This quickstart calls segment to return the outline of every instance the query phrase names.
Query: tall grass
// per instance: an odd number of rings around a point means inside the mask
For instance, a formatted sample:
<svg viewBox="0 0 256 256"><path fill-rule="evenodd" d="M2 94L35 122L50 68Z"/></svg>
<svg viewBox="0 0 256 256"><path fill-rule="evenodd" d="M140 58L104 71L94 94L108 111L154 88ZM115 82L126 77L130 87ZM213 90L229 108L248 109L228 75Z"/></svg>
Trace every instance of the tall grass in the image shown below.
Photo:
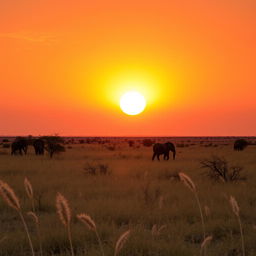
<svg viewBox="0 0 256 256"><path fill-rule="evenodd" d="M31 201L32 209L35 214L35 212L34 197L33 188L30 182L26 176L24 180L24 185L26 193L28 197Z"/></svg>
<svg viewBox="0 0 256 256"><path fill-rule="evenodd" d="M233 196L230 196L230 200L229 201L233 212L237 218L238 224L239 222L239 227L240 231L241 239L242 250L243 256L245 256L245 250L244 237L243 230L241 222L240 214L240 210L238 204L236 200Z"/></svg>
<svg viewBox="0 0 256 256"><path fill-rule="evenodd" d="M126 231L122 234L121 234L116 243L115 247L114 256L117 256L120 252L124 246L128 239L130 235L131 232L132 231L128 230Z"/></svg>
<svg viewBox="0 0 256 256"><path fill-rule="evenodd" d="M104 253L102 242L98 233L97 228L95 223L89 215L82 213L83 214L78 214L77 217L82 223L86 225L88 229L94 231L96 235L100 248L102 255L102 256L106 255Z"/></svg>
<svg viewBox="0 0 256 256"><path fill-rule="evenodd" d="M41 236L40 225L38 216L33 212L29 211L31 212L27 212L27 214L34 222L36 227L38 240L39 242L39 246L40 254L41 256L43 255L42 246L42 241Z"/></svg>
<svg viewBox="0 0 256 256"><path fill-rule="evenodd" d="M251 147L242 152L235 152L228 146L213 148L197 147L181 148L180 158L175 161L163 161L152 163L150 159L152 149L143 147L130 149L118 147L117 151L107 151L100 145L72 145L72 149L61 155L51 160L43 156L39 158L31 155L20 157L12 157L8 155L0 155L0 175L3 180L11 180L13 188L17 190L25 220L27 221L32 241L36 241L36 230L32 236L33 224L24 213L31 210L31 203L27 199L27 191L23 197L20 193L23 187L24 175L37 185L34 189L34 199L38 200L39 207L35 204L42 237L43 256L58 255L70 255L70 243L67 239L66 228L56 225L55 199L56 191L60 191L72 201L72 208L90 213L95 219L100 236L105 233L110 242L102 241L105 254L110 255L115 253L111 241L116 241L116 234L122 228L131 225L135 227L136 232L130 242L123 246L117 255L199 255L199 248L201 255L205 250L210 255L228 255L242 253L239 233L233 238L239 238L238 243L230 243L227 232L234 229L237 222L227 221L228 214L227 209L222 203L223 191L228 190L230 194L237 192L236 200L244 202L243 213L247 220L244 224L240 211L244 244L247 254L252 256L256 254L255 231L251 226L255 221L255 193L254 184L256 180L255 169L255 148ZM199 163L196 159L212 155L216 151L232 162L235 160L245 168L250 178L242 183L232 184L212 183L206 179L194 179L199 199L203 203L200 195L204 195L204 201L207 207L203 207L203 215L207 223L206 238L202 239L202 224L192 206L194 197L190 197L182 186L169 178L175 170L189 169L195 177L200 177ZM19 228L20 219L15 216L16 212L3 207L4 201L0 202L0 219L2 235L0 237L0 254L11 256L22 255L29 255L26 236L23 240ZM88 233L88 243L84 247L84 237L81 233L83 226L71 218L72 241L74 246L74 255L79 256L86 255L97 256L102 254L96 238L91 240ZM92 177L84 175L83 166L88 159L96 162L104 159L109 165L112 171L111 176L103 177ZM143 203L141 188L144 183L143 176L144 170L149 170L151 180L149 195L152 200L146 207ZM208 241L208 229L215 242ZM39 245L37 251L34 242L35 254L39 255ZM28 201L26 210L22 200ZM160 193L155 193L156 188L160 188ZM120 158L119 152L127 157ZM153 238L149 229L154 225L152 232ZM64 252L67 242L68 252ZM164 195L164 202L162 197L158 195Z"/></svg>
<svg viewBox="0 0 256 256"><path fill-rule="evenodd" d="M205 224L203 213L197 190L195 184L189 176L184 173L180 172L179 175L180 179L186 187L188 187L191 192L192 192L195 197L199 210L201 219L202 226L203 238L203 242L206 239ZM203 246L203 252L205 255L205 251Z"/></svg>
<svg viewBox="0 0 256 256"><path fill-rule="evenodd" d="M25 220L22 212L21 207L19 200L14 191L9 185L1 180L0 181L0 194L9 207L13 208L18 214L21 219L22 222L27 236L32 255L35 256L34 250L30 234Z"/></svg>
<svg viewBox="0 0 256 256"><path fill-rule="evenodd" d="M58 193L56 197L56 205L57 213L61 222L65 226L67 230L68 238L70 245L70 247L71 255L74 256L74 252L72 240L71 233L71 212L67 199L60 193Z"/></svg>
<svg viewBox="0 0 256 256"><path fill-rule="evenodd" d="M190 191L194 194L200 213L201 221L202 225L203 239L204 241L206 237L205 227L205 223L202 209L198 194L198 192L196 188L195 184L189 176L184 173L180 172L179 175L179 176L181 180L184 184L184 185L190 189Z"/></svg>
<svg viewBox="0 0 256 256"><path fill-rule="evenodd" d="M201 253L199 254L203 255L206 249L206 246L209 242L210 244L210 240L211 241L213 237L211 236L207 236L201 244Z"/></svg>

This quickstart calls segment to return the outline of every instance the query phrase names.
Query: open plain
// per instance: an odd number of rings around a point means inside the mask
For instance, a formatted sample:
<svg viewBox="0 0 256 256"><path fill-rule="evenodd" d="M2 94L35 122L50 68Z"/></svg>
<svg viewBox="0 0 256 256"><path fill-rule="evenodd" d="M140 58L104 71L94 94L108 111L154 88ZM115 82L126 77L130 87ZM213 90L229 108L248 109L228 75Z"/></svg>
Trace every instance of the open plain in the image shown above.
<svg viewBox="0 0 256 256"><path fill-rule="evenodd" d="M87 213L95 223L106 256L114 254L116 242L122 233L130 229L130 235L118 254L125 256L158 256L162 255L177 256L188 256L204 254L211 256L222 255L231 256L242 255L241 236L237 217L233 212L229 201L231 194L237 201L243 230L246 256L256 256L256 146L252 145L241 151L233 151L233 139L198 139L184 138L175 141L177 152L176 160L163 161L152 161L152 147L143 146L142 139L119 138L121 139L109 139L105 142L81 143L74 141L65 145L66 151L51 158L46 154L42 156L36 156L30 146L27 155L10 155L10 148L0 148L0 179L9 184L16 194L20 202L22 212L27 223L36 255L40 255L40 247L34 220L26 213L33 210L24 186L24 179L28 178L33 188L35 212L38 217L42 244L42 255L71 255L68 237L65 226L61 222L56 211L56 196L59 191L67 200L71 211L71 235L75 256L88 255L93 256L102 255L95 233L77 219L76 214ZM0 255L13 256L31 254L26 235L18 214L0 198ZM211 159L214 155L225 159L229 167L236 166L242 167L241 180L230 182L215 181L205 174L208 170L202 167L202 160ZM206 237L212 237L202 253L200 246L203 241L203 234L199 208L192 192L179 179L178 172L186 173L194 181L201 205L205 226Z"/></svg>

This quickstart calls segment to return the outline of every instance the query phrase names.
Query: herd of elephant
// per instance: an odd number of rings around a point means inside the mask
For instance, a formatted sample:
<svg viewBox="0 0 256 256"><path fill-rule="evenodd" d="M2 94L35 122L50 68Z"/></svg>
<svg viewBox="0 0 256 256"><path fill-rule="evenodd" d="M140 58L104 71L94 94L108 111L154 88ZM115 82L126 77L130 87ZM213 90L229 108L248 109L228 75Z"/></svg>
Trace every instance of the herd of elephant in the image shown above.
<svg viewBox="0 0 256 256"><path fill-rule="evenodd" d="M152 160L154 160L156 156L159 161L160 159L160 155L164 155L164 160L169 160L169 152L171 151L173 154L173 159L175 159L176 152L174 144L170 142L169 142L162 144L158 143L154 144L153 149L153 153ZM11 153L12 155L21 154L19 155L25 154L26 156L29 144L27 139L23 138L19 138L12 142L11 149ZM34 140L33 143L34 150L36 155L44 155L45 149L46 149L44 140L39 138ZM48 147L47 151L49 151L49 146L50 148L50 155L51 153L51 145L48 145Z"/></svg>
<svg viewBox="0 0 256 256"><path fill-rule="evenodd" d="M159 161L160 159L160 155L163 155L163 159L165 160L169 160L169 152L171 151L173 155L173 160L175 160L176 155L176 151L175 146L173 143L169 142L161 144L162 143L157 143L153 145L153 151L152 162L156 156ZM43 139L38 138L33 141L33 145L35 152L36 155L44 155L45 148L49 153L52 158L53 153L56 149L56 145L52 144L48 144L48 148L45 147L45 143ZM11 154L13 155L19 153L20 155L28 153L27 152L28 146L29 144L27 140L22 138L19 138L14 141L11 146ZM248 144L248 142L243 139L240 139L235 141L234 146L234 150L239 151L243 150Z"/></svg>
<svg viewBox="0 0 256 256"><path fill-rule="evenodd" d="M156 156L159 161L160 159L160 155L163 155L163 159L165 160L169 160L169 152L171 151L173 154L173 160L175 159L176 153L175 145L173 143L169 142L162 144L158 143L154 144L153 149L153 153L152 160L154 160ZM237 139L234 143L233 149L236 151L243 151L248 145L252 145L252 143L250 143L244 139ZM254 143L253 145L255 145Z"/></svg>
<svg viewBox="0 0 256 256"><path fill-rule="evenodd" d="M16 139L16 140L12 142L11 149L11 154L14 155L18 153L18 154L22 155L23 153L26 154L27 154L28 145L29 145L28 141L26 139L20 138L22 139ZM44 140L40 139L35 139L33 143L33 145L35 152L36 155L44 155L45 145L45 144Z"/></svg>

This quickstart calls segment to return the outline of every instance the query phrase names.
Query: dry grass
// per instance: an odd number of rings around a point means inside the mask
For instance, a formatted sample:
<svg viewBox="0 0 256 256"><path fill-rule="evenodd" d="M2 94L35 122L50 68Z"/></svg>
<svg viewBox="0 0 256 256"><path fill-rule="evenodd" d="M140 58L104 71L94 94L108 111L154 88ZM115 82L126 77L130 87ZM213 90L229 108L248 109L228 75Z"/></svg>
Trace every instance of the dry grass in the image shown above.
<svg viewBox="0 0 256 256"><path fill-rule="evenodd" d="M74 252L72 240L71 233L71 212L67 199L60 193L58 193L56 197L56 205L57 213L58 215L60 220L67 229L68 238L70 245L70 247L71 255L74 256Z"/></svg>
<svg viewBox="0 0 256 256"><path fill-rule="evenodd" d="M206 238L205 225L204 216L202 210L202 208L196 187L195 183L192 180L189 176L184 173L180 172L179 175L180 179L191 191L194 195L200 212L200 214L202 225L203 239L203 243L202 243L203 245ZM204 247L204 246L200 248L202 248L203 252L205 252Z"/></svg>
<svg viewBox="0 0 256 256"><path fill-rule="evenodd" d="M120 252L124 246L128 239L130 235L131 231L129 230L127 231L126 231L122 234L121 235L117 241L116 244L115 249L114 256L117 256Z"/></svg>
<svg viewBox="0 0 256 256"><path fill-rule="evenodd" d="M88 227L88 229L89 229L95 232L96 236L97 237L100 248L102 255L103 256L105 255L103 247L102 242L98 233L97 228L95 223L89 215L85 214L78 214L77 217L80 221Z"/></svg>
<svg viewBox="0 0 256 256"><path fill-rule="evenodd" d="M28 227L23 215L19 201L19 200L14 191L9 185L1 180L0 181L0 194L8 206L14 209L18 214L21 219L23 225L28 239L32 255L33 256L35 256L34 249Z"/></svg>
<svg viewBox="0 0 256 256"><path fill-rule="evenodd" d="M31 201L32 207L33 212L35 212L34 197L33 188L30 182L27 177L25 177L24 182L25 191L26 191L28 197Z"/></svg>
<svg viewBox="0 0 256 256"><path fill-rule="evenodd" d="M256 234L253 227L256 223L256 190L255 186L256 178L256 161L255 157L256 147L250 146L241 152L234 152L231 144L219 143L218 147L204 147L204 144L196 143L192 146L177 149L177 160L151 162L151 148L141 146L137 148L137 140L134 147L129 147L128 143L117 144L114 151L110 151L103 145L86 144L74 145L64 153L56 156L52 159L46 156L35 156L31 148L27 156L22 157L0 154L0 178L9 184L15 191L24 212L31 211L31 201L26 195L23 183L25 176L33 186L33 194L35 206L40 223L44 256L61 255L70 255L70 245L62 226L62 222L57 221L55 201L55 196L58 191L67 196L72 206L73 215L84 212L92 216L102 241L105 255L113 255L117 238L127 230L133 230L132 234L119 255L157 256L155 255L187 256L198 255L202 241L200 217L190 191L175 179L170 178L176 173L183 171L195 182L202 206L206 209L204 213L206 237L212 236L212 241L207 244L207 256L224 255L237 255L241 252L241 237L239 227L228 202L229 195L233 195L239 203L241 221L243 225L243 229L245 252L247 256L256 256ZM15 211L0 199L0 216L2 236L6 238L0 242L2 255L14 256L19 255L29 255L30 248L23 234L22 223L17 219ZM247 180L242 182L226 184L213 182L201 174L200 160L217 154L235 165L243 166ZM84 227L77 218L71 218L72 239L75 255L80 256L85 255L96 256L100 255L97 237L93 232L85 232ZM100 175L93 176L84 174L84 167L86 163L91 162L108 165L112 175ZM36 233L36 227L31 220L28 226L36 253L40 254L40 248ZM148 204L144 203L143 187L145 183L144 173L147 172L149 184L147 188ZM166 226L156 235L152 236L151 231L154 224L158 231L161 226ZM17 208L18 204L10 197L12 205ZM10 149L1 149L5 154ZM66 224L69 219L66 214L65 218ZM183 143L192 144L184 141ZM25 219L30 217L26 215Z"/></svg>
<svg viewBox="0 0 256 256"><path fill-rule="evenodd" d="M242 226L241 221L240 214L240 210L238 204L236 200L233 196L230 196L230 202L232 209L233 212L237 218L239 225L241 237L242 250L243 256L245 256L245 251L244 238Z"/></svg>

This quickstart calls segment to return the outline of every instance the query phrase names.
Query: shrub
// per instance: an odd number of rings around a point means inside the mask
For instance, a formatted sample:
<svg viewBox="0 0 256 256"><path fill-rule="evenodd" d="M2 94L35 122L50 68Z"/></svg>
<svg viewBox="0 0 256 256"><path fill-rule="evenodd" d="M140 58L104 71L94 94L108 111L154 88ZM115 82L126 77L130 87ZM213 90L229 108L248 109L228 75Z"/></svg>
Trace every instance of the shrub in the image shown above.
<svg viewBox="0 0 256 256"><path fill-rule="evenodd" d="M115 145L109 145L105 147L107 148L107 149L111 151L115 151L116 148Z"/></svg>
<svg viewBox="0 0 256 256"><path fill-rule="evenodd" d="M86 174L95 175L108 175L110 174L110 170L108 164L100 163L99 164L91 163L87 162L84 168L84 170Z"/></svg>
<svg viewBox="0 0 256 256"><path fill-rule="evenodd" d="M59 153L61 152L65 152L65 147L61 144L64 144L65 141L64 140L62 137L55 135L57 136L44 136L40 138L47 142L45 143L47 144L46 149L49 153L51 158L53 157L53 154Z"/></svg>
<svg viewBox="0 0 256 256"><path fill-rule="evenodd" d="M239 166L232 166L230 167L228 162L223 158L216 156L214 156L210 159L206 159L201 161L201 167L207 169L207 173L206 171L207 176L216 181L230 182L234 182L239 180L243 180L246 178L241 176L241 172L243 168Z"/></svg>
<svg viewBox="0 0 256 256"><path fill-rule="evenodd" d="M129 147L133 147L135 142L133 140L129 140L128 143Z"/></svg>

